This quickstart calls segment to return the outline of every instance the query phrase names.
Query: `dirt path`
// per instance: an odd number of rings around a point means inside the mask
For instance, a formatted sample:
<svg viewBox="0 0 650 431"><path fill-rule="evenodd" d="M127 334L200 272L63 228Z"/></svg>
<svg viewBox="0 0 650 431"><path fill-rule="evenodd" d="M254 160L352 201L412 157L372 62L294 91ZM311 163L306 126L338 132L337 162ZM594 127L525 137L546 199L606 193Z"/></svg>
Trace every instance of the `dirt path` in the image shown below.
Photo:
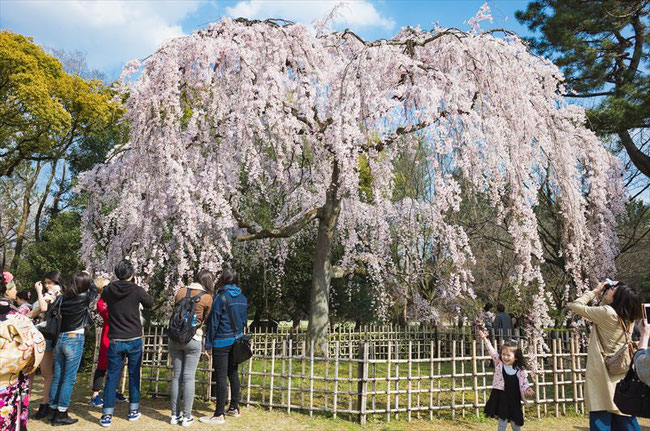
<svg viewBox="0 0 650 431"><path fill-rule="evenodd" d="M355 423L339 419L335 420L322 417L313 417L300 413L287 414L279 411L269 411L252 407L242 409L242 416L238 418L229 418L225 425L204 425L197 421L189 429L202 429L284 431L294 430L317 431L353 430L364 431L429 431L433 430L458 431L496 430L496 421L488 419L459 420L455 421L445 420L421 420L409 422L404 420L388 423L377 421L362 427ZM113 431L179 430L179 426L170 425L169 400L144 398L141 402L142 417L138 421L130 422L126 419L128 411L128 403L117 404L113 423L109 429ZM82 431L103 429L99 424L101 409L91 407L88 403L90 392L88 388L88 376L81 375L73 394L70 415L80 420L77 424L56 429L75 431ZM565 417L557 419L527 420L524 430L528 431L588 431L588 419L580 417ZM194 413L197 418L211 413L215 404L196 399L194 406ZM29 420L29 431L41 431L54 429L47 422ZM37 377L32 408L36 407L40 396L42 378ZM641 420L643 431L650 431L650 420Z"/></svg>

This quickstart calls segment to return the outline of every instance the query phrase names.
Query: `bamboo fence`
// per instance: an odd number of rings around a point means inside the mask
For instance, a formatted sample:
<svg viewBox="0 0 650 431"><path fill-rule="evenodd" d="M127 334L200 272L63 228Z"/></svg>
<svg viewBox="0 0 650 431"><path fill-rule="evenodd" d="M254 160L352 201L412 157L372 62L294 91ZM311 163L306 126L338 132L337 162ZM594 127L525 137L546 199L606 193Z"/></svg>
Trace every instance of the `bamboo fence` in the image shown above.
<svg viewBox="0 0 650 431"><path fill-rule="evenodd" d="M241 387L241 402L246 406L257 406L289 412L295 411L339 417L365 424L369 418L382 418L389 422L394 419L433 418L437 416L479 416L490 392L494 367L485 347L470 328L460 329L428 327L404 328L393 326L369 326L358 331L341 327L328 333L328 356L315 356L313 344L309 344L305 332L300 330L282 330L275 332L254 332L250 334L254 357L239 367ZM525 414L540 417L551 414L557 416L571 412L584 413L584 377L587 353L582 333L565 330L551 330L544 333L547 349L540 351L517 331L506 338L518 338L526 354L534 360L532 367L538 371L528 379L536 394L525 408ZM167 347L168 339L162 326L151 326L144 329L141 392L155 397L168 395L172 369ZM196 377L196 396L211 400L214 386L211 360L201 360ZM491 342L496 346L502 337L493 333ZM121 382L124 390L127 372Z"/></svg>

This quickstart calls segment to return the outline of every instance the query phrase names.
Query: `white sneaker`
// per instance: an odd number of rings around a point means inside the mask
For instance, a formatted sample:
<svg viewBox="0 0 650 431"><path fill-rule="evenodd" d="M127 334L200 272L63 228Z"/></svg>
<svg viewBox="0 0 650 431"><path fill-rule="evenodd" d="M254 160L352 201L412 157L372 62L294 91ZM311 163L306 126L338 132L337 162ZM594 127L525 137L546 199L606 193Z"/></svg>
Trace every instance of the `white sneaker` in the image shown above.
<svg viewBox="0 0 650 431"><path fill-rule="evenodd" d="M187 418L183 417L181 423L183 427L187 427L191 426L194 422L194 418L192 417Z"/></svg>
<svg viewBox="0 0 650 431"><path fill-rule="evenodd" d="M241 416L240 409L238 408L236 409L230 409L226 411L226 415L232 417L239 417Z"/></svg>
<svg viewBox="0 0 650 431"><path fill-rule="evenodd" d="M202 417L198 420L202 423L211 424L223 424L225 423L225 419L224 415L219 415L221 416L208 416Z"/></svg>
<svg viewBox="0 0 650 431"><path fill-rule="evenodd" d="M183 416L182 414L178 416L171 415L170 424L172 425L176 425L180 423L182 420Z"/></svg>

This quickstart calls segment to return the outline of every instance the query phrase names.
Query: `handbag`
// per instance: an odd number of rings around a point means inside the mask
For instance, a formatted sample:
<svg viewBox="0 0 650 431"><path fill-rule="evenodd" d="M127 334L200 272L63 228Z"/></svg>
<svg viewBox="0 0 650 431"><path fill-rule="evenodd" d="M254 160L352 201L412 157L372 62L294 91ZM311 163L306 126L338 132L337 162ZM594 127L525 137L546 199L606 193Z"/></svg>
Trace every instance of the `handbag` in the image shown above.
<svg viewBox="0 0 650 431"><path fill-rule="evenodd" d="M619 322L623 329L626 341L614 354L608 355L605 353L596 324L594 324L594 328L600 349L602 355L608 372L611 375L620 375L627 372L631 365L635 350L634 343L630 339L628 329L619 317Z"/></svg>
<svg viewBox="0 0 650 431"><path fill-rule="evenodd" d="M51 340L55 342L60 332L62 320L61 309L61 305L63 297L61 294L48 309L45 314L44 319L44 325L40 325L38 328L46 339Z"/></svg>
<svg viewBox="0 0 650 431"><path fill-rule="evenodd" d="M225 294L222 292L221 297L226 309L235 340L233 344L231 352L234 364L237 365L246 361L252 357L252 351L250 345L250 337L245 334L238 338L233 316L232 311L228 304L228 300Z"/></svg>
<svg viewBox="0 0 650 431"><path fill-rule="evenodd" d="M615 389L614 400L616 405L622 413L632 416L650 418L650 387L639 379L634 366L634 363L632 362L624 379L618 382Z"/></svg>

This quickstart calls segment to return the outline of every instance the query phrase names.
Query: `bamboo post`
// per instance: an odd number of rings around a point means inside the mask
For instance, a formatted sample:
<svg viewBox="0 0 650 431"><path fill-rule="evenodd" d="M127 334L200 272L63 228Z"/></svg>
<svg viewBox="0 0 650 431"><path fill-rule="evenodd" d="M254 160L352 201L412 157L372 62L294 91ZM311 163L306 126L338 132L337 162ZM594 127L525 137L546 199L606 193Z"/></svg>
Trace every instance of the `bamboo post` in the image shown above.
<svg viewBox="0 0 650 431"><path fill-rule="evenodd" d="M386 408L387 422L390 423L391 417L391 383L392 385L391 378L391 362L392 344L389 340L388 344L387 361L386 394Z"/></svg>
<svg viewBox="0 0 650 431"><path fill-rule="evenodd" d="M286 356L287 340L283 338L282 343L282 353L281 366L280 385L279 387L281 396L281 400L280 405L284 404L285 398L285 391L282 390L282 379L286 378L286 368L285 364L286 360Z"/></svg>
<svg viewBox="0 0 650 431"><path fill-rule="evenodd" d="M558 372L557 341L559 341L555 338L553 338L552 343L552 366L554 393L554 397L555 417L559 417L559 401Z"/></svg>
<svg viewBox="0 0 650 431"><path fill-rule="evenodd" d="M302 342L301 371L301 380L300 384L301 390L300 389L301 397L301 408L305 408L305 393L304 382L306 375L306 342L304 339Z"/></svg>
<svg viewBox="0 0 650 431"><path fill-rule="evenodd" d="M335 345L335 354L334 377L334 383L333 406L333 418L336 419L337 415L338 398L339 366L339 354L340 344L339 340L336 340Z"/></svg>
<svg viewBox="0 0 650 431"><path fill-rule="evenodd" d="M455 377L456 373L456 342L455 338L452 342L452 356L451 354L452 361L451 384L452 399L451 406L451 410L452 420L455 420L456 408L456 381Z"/></svg>
<svg viewBox="0 0 650 431"><path fill-rule="evenodd" d="M287 389L287 413L291 413L291 401L292 379L292 370L293 348L293 340L290 338L288 342L288 366Z"/></svg>
<svg viewBox="0 0 650 431"><path fill-rule="evenodd" d="M577 378L576 355L576 346L577 338L575 335L570 337L570 347L571 369L571 377L573 393L573 400L574 410L577 414L578 410L578 395Z"/></svg>
<svg viewBox="0 0 650 431"><path fill-rule="evenodd" d="M534 379L535 391L535 401L536 407L537 419L541 419L540 396L540 388L539 381L540 373L543 373L543 361L541 368L539 365L539 358L537 355L537 346L534 341L532 345L533 351L533 356L537 362L538 374L537 372Z"/></svg>
<svg viewBox="0 0 650 431"><path fill-rule="evenodd" d="M362 345L362 357L359 363L358 376L359 380L358 385L358 400L359 422L362 426L366 424L366 412L367 390L368 368L368 356L369 349L368 342L364 342Z"/></svg>
<svg viewBox="0 0 650 431"><path fill-rule="evenodd" d="M430 340L430 345L429 368L429 380L430 384L429 391L429 419L433 421L433 404L434 382L434 340Z"/></svg>
<svg viewBox="0 0 650 431"><path fill-rule="evenodd" d="M246 405L247 407L250 405L251 391L251 380L253 363L255 356L254 354L249 360L248 363L247 387ZM254 353L256 345L255 340L251 340L251 349ZM211 388L212 377L211 379L212 366L210 366L209 380L210 384L208 387ZM212 360L212 355L210 355L210 365ZM211 394L210 389L208 389L208 394ZM209 395L207 399L210 399Z"/></svg>
<svg viewBox="0 0 650 431"><path fill-rule="evenodd" d="M477 346L476 339L473 339L471 345L472 367L472 383L473 387L474 403L475 413L476 417L479 417L479 412L478 389L478 383L477 352Z"/></svg>
<svg viewBox="0 0 650 431"><path fill-rule="evenodd" d="M314 378L314 357L315 341L311 339L310 345L311 349L310 350L310 368L309 391L309 413L310 417L313 416L313 412Z"/></svg>
<svg viewBox="0 0 650 431"><path fill-rule="evenodd" d="M407 361L408 366L407 377L407 420L409 423L412 419L412 414L411 410L412 404L412 391L411 393L412 385L412 341L409 341L408 348L408 357Z"/></svg>

